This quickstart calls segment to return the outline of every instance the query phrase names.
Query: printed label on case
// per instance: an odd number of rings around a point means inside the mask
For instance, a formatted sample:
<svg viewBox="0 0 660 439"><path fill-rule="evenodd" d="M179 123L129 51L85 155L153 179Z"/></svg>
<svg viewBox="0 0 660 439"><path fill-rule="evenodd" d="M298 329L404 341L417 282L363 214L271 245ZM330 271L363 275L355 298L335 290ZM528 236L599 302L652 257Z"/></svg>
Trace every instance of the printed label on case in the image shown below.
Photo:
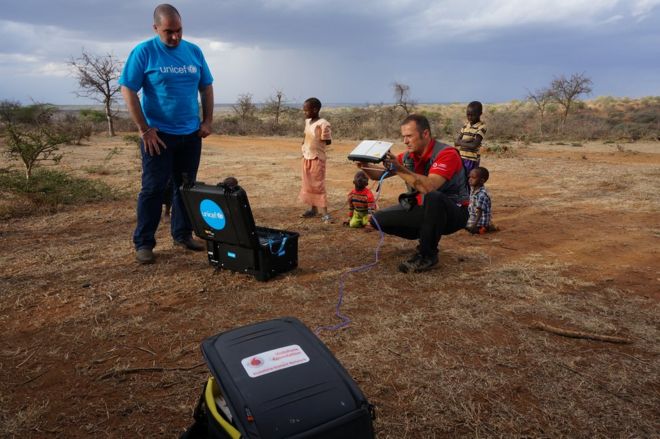
<svg viewBox="0 0 660 439"><path fill-rule="evenodd" d="M292 345L280 348L246 357L240 361L249 376L253 378L309 362L310 360L303 350L297 345Z"/></svg>

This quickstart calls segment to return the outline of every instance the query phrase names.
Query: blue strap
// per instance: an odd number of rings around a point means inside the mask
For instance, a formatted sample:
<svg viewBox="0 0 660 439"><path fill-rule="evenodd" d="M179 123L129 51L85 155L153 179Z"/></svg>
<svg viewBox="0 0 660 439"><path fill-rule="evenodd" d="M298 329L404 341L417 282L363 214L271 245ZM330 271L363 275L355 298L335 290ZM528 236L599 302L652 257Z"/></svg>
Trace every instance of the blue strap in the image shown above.
<svg viewBox="0 0 660 439"><path fill-rule="evenodd" d="M270 239L268 243L271 254L279 256L284 256L286 252L285 252L284 248L287 240L287 236L283 236L282 240L280 242L280 246L278 250L276 251L273 250L273 243L277 242Z"/></svg>

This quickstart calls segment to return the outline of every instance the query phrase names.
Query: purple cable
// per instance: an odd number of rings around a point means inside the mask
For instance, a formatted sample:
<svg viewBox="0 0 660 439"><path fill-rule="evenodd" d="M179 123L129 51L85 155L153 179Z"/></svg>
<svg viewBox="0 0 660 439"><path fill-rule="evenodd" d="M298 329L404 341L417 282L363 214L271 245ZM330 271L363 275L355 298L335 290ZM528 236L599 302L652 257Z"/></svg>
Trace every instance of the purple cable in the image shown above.
<svg viewBox="0 0 660 439"><path fill-rule="evenodd" d="M343 302L344 294L344 287L345 279L349 274L367 271L379 263L379 255L380 249L384 240L384 234L375 216L372 215L372 220L375 223L380 235L379 241L375 251L375 260L368 264L356 268L350 269L342 273L339 280L339 297L335 309L335 316L342 320L339 324L318 327L314 332L317 336L322 331L334 331L346 327L351 323L351 319L347 316L341 313L340 309ZM381 193L382 182L389 172L387 170L381 177L378 184L376 197L374 203L377 203Z"/></svg>

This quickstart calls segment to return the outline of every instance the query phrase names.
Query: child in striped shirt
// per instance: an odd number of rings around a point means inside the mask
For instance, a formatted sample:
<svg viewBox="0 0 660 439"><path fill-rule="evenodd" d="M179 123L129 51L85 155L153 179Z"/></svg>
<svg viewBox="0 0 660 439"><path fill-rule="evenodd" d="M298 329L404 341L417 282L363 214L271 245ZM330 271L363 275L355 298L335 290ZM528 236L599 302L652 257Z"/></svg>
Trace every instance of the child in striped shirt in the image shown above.
<svg viewBox="0 0 660 439"><path fill-rule="evenodd" d="M462 128L455 141L455 145L459 150L467 174L480 165L480 147L486 132L486 125L480 120L483 110L482 102L474 101L468 104L466 112L467 122Z"/></svg>
<svg viewBox="0 0 660 439"><path fill-rule="evenodd" d="M354 188L348 195L349 212L348 216L351 219L344 223L353 228L360 228L366 226L369 222L369 218L371 214L375 209L375 199L373 194L368 187L368 177L364 171L358 171L355 175L353 180Z"/></svg>

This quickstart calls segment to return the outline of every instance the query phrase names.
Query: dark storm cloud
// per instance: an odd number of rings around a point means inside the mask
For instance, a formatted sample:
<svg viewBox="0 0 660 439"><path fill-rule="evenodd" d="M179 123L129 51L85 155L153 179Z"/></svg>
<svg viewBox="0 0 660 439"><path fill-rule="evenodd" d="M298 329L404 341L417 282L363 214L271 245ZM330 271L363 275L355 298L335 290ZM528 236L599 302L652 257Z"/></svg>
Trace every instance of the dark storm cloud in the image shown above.
<svg viewBox="0 0 660 439"><path fill-rule="evenodd" d="M524 97L525 91L547 85L554 75L584 72L594 79L594 94L631 95L660 94L660 25L659 0L557 0L475 0L469 5L459 0L338 0L322 2L315 0L186 0L172 3L182 12L185 36L203 44L219 84L217 97L230 102L240 93L253 92L256 99L263 99L275 88L286 86L287 95L302 97L319 89L334 101L375 102L392 100L391 82L400 81L410 85L415 98L421 101L505 100ZM0 94L12 93L34 81L60 81L62 99L70 99L71 79L66 85L61 65L85 47L96 52L112 52L123 59L137 42L152 36L151 17L156 1L47 1L23 0L5 5L0 23L6 43L0 46L0 72L7 80L0 84Z"/></svg>
<svg viewBox="0 0 660 439"><path fill-rule="evenodd" d="M201 37L226 41L241 45L280 46L311 46L316 45L333 46L360 45L382 43L392 39L393 33L389 23L375 10L373 14L350 13L344 8L333 8L333 3L310 3L310 7L281 7L258 1L190 1L186 2L173 2L182 15L185 32ZM75 32L93 41L111 40L134 40L151 34L151 15L156 2L136 2L76 1L71 0L51 2L28 0L13 3L3 11L3 20L42 26L56 26L65 31Z"/></svg>

